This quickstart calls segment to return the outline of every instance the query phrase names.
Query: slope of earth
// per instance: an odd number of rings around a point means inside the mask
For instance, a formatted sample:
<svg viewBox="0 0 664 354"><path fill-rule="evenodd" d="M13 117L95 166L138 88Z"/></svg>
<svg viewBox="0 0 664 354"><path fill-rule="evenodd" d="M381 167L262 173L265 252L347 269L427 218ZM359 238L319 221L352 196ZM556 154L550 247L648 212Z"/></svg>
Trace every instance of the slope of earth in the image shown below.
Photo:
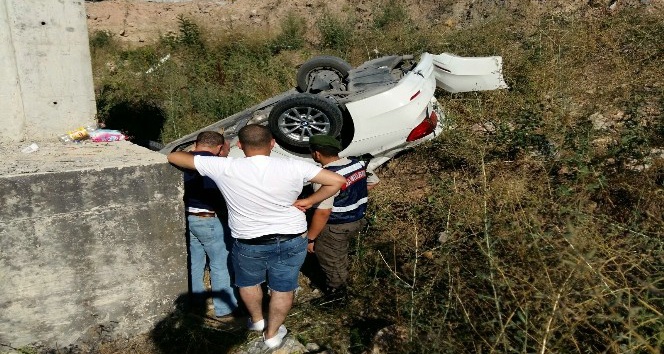
<svg viewBox="0 0 664 354"><path fill-rule="evenodd" d="M287 16L294 15L306 21L308 27L313 27L317 18L329 15L352 16L358 27L366 26L378 10L394 4L394 0L337 0L333 1L315 0L280 0L204 1L152 2L136 0L102 0L100 1L86 1L86 7L89 31L107 31L127 42L137 44L153 42L161 36L178 31L178 17L183 16L191 19L211 30L223 30L232 31L248 28L265 31L269 34L280 31L280 25ZM514 10L524 5L522 1L505 1L479 2L472 0L407 0L408 16L414 23L428 23L432 29L437 26L454 27L484 20L497 10L503 8ZM651 0L615 0L609 1L571 2L563 0L552 1L530 1L538 4L536 12L552 14L568 14L591 8L604 8L608 11L616 11L622 8L643 6ZM652 1L649 11L654 11L659 5ZM532 14L532 18L537 18L539 14Z"/></svg>

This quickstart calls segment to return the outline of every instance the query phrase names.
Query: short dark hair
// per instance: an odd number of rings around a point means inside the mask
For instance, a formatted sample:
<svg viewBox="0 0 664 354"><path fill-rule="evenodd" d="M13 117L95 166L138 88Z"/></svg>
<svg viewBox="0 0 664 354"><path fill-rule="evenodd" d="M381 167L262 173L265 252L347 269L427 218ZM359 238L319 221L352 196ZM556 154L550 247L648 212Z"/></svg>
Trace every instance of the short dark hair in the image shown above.
<svg viewBox="0 0 664 354"><path fill-rule="evenodd" d="M334 147L328 146L323 146L314 144L310 144L309 149L310 147L310 151L315 151L326 157L331 157L338 156L340 150Z"/></svg>
<svg viewBox="0 0 664 354"><path fill-rule="evenodd" d="M211 147L219 146L220 145L224 145L225 140L223 135L215 131L203 131L197 135L196 144L203 145Z"/></svg>
<svg viewBox="0 0 664 354"><path fill-rule="evenodd" d="M265 148L270 146L270 143L273 138L270 130L266 127L261 125L255 124L249 124L239 130L238 135L239 141L243 147L250 148Z"/></svg>

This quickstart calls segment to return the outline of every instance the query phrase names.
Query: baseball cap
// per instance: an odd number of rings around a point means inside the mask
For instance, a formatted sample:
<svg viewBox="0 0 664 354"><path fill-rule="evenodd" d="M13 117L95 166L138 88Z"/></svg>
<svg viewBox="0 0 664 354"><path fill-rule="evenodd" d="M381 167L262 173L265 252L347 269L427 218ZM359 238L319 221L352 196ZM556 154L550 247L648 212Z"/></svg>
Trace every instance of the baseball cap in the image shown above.
<svg viewBox="0 0 664 354"><path fill-rule="evenodd" d="M325 146L335 148L339 150L341 150L342 149L341 144L338 140L331 136L327 135L314 135L309 138L309 141L310 145Z"/></svg>

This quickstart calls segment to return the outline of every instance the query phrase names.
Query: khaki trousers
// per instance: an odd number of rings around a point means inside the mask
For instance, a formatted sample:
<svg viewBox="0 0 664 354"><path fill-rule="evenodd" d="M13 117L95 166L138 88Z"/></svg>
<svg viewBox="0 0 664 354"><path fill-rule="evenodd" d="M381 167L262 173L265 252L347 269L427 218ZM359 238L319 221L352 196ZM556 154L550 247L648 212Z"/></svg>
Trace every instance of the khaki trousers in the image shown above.
<svg viewBox="0 0 664 354"><path fill-rule="evenodd" d="M325 275L328 290L336 289L346 285L348 277L348 268L349 264L348 257L350 239L358 234L366 224L366 220L360 219L361 220L343 224L327 224L322 231L316 241L314 250L320 265Z"/></svg>

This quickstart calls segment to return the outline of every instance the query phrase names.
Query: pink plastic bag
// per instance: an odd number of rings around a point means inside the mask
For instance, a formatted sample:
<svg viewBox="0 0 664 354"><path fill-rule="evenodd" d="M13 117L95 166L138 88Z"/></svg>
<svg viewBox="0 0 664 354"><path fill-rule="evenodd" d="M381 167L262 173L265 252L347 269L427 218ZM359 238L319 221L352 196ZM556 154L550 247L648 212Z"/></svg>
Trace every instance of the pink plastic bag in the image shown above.
<svg viewBox="0 0 664 354"><path fill-rule="evenodd" d="M124 140L127 138L124 134L117 130L103 129L98 129L89 133L91 141L96 142L110 142Z"/></svg>

